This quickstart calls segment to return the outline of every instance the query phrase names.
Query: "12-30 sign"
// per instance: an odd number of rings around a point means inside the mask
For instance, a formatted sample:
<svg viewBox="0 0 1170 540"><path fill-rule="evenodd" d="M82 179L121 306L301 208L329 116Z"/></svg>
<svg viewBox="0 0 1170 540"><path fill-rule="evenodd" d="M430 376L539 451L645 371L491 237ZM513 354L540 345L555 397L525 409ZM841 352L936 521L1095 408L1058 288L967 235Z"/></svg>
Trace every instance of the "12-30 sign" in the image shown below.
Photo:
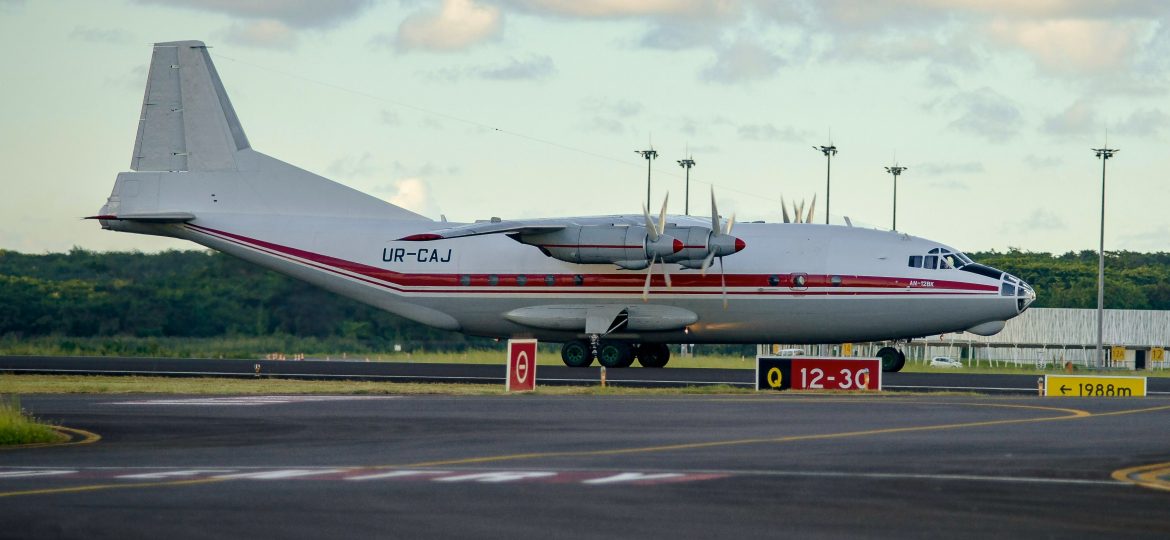
<svg viewBox="0 0 1170 540"><path fill-rule="evenodd" d="M756 378L756 390L836 390L845 391L868 390L881 390L881 360L876 358L793 357L786 358L772 357L757 357Z"/></svg>

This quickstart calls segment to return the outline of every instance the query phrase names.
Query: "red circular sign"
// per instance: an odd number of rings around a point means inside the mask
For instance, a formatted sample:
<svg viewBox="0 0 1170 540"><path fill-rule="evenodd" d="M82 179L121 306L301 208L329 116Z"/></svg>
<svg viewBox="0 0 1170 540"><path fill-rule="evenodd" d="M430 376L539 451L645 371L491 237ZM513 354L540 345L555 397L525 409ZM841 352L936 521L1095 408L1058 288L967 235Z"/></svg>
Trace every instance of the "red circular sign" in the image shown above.
<svg viewBox="0 0 1170 540"><path fill-rule="evenodd" d="M516 376L519 383L525 383L527 379L529 371L529 359L526 351L520 351L517 356L516 367Z"/></svg>

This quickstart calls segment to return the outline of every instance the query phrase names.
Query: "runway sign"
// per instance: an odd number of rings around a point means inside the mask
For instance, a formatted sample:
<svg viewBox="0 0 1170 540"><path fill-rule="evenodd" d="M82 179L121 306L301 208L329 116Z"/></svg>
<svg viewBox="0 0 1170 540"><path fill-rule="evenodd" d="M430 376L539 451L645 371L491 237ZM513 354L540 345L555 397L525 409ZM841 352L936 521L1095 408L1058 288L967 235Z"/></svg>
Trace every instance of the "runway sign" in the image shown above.
<svg viewBox="0 0 1170 540"><path fill-rule="evenodd" d="M1044 395L1051 397L1147 397L1147 379L1143 377L1113 376L1045 375L1044 380L1045 390Z"/></svg>
<svg viewBox="0 0 1170 540"><path fill-rule="evenodd" d="M533 391L535 387L537 350L537 339L513 339L508 341L508 367L506 381L506 392L527 391Z"/></svg>
<svg viewBox="0 0 1170 540"><path fill-rule="evenodd" d="M756 372L756 390L827 390L850 391L866 390L881 391L881 361L877 358L801 357L762 357L757 357Z"/></svg>

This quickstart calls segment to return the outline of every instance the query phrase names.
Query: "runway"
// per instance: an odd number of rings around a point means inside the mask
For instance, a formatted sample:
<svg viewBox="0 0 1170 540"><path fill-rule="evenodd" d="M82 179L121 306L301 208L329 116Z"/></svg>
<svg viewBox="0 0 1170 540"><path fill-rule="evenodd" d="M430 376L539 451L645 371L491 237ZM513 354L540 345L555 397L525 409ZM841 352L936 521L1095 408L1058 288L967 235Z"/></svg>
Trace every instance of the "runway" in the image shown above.
<svg viewBox="0 0 1170 540"><path fill-rule="evenodd" d="M768 395L649 397L591 396L24 396L22 404L40 417L99 435L100 441L63 447L0 451L0 537L488 537L612 538L617 537L901 537L1077 536L1166 538L1170 533L1170 442L1164 429L1170 422L1170 399L1102 399L921 395L820 396Z"/></svg>
<svg viewBox="0 0 1170 540"><path fill-rule="evenodd" d="M500 365L340 361L295 361L90 357L17 356L0 356L0 372L58 374L256 377L338 380L376 380L406 382L445 382L495 384L503 385L505 370L502 359ZM1036 395L1036 375L976 374L956 371L947 373L885 373L883 387L891 391L954 391L993 394ZM607 381L611 385L638 387L672 387L722 385L754 387L754 377L750 361L745 361L745 369L710 369L669 367L665 369L626 368L608 370ZM570 368L563 366L538 366L537 377L539 385L598 385L600 378L600 368ZM1170 396L1170 378L1149 378L1149 394Z"/></svg>

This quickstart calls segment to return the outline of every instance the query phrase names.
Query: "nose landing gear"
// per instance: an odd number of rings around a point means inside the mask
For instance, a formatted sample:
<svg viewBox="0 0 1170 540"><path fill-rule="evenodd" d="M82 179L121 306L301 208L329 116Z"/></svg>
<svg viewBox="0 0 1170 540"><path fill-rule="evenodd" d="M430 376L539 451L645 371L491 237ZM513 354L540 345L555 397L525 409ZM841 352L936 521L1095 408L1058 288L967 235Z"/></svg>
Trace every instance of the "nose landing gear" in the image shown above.
<svg viewBox="0 0 1170 540"><path fill-rule="evenodd" d="M883 372L898 372L904 367L906 359L904 353L893 347L883 347L877 352L876 356L880 358Z"/></svg>

